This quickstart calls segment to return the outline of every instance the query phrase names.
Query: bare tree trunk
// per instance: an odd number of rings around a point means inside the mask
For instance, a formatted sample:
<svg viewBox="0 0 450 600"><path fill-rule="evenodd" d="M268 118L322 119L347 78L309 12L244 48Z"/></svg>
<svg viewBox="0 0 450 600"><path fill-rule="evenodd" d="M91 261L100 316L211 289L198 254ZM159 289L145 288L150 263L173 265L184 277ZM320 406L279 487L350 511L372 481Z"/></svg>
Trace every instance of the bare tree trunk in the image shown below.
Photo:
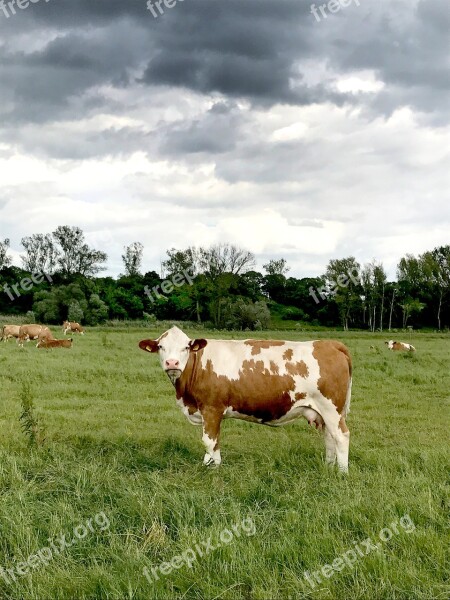
<svg viewBox="0 0 450 600"><path fill-rule="evenodd" d="M395 290L394 288L391 301L390 310L389 323L388 330L391 331L392 319L393 310L395 295Z"/></svg>
<svg viewBox="0 0 450 600"><path fill-rule="evenodd" d="M407 307L406 306L403 310L403 330L407 329L406 328L407 321L409 317L409 311Z"/></svg>
<svg viewBox="0 0 450 600"><path fill-rule="evenodd" d="M382 296L380 314L380 330L382 333L383 329L383 316L384 310L385 290L385 285L383 284L382 292Z"/></svg>
<svg viewBox="0 0 450 600"><path fill-rule="evenodd" d="M437 315L438 325L438 329L440 332L441 328L441 320L440 316L441 314L441 310L443 295L443 291L441 288L440 293L439 302Z"/></svg>

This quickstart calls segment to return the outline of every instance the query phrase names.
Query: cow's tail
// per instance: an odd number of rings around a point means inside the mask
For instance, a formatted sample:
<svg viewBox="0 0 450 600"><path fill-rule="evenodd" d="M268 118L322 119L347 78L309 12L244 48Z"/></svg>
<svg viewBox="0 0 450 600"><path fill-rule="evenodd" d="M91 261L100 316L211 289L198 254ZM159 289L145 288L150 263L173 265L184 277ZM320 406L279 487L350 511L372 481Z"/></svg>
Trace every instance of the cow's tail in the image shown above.
<svg viewBox="0 0 450 600"><path fill-rule="evenodd" d="M343 344L337 341L336 345L337 349L344 354L347 360L348 368L348 381L346 397L345 403L341 414L345 418L350 411L351 398L352 384L352 359L348 348Z"/></svg>
<svg viewBox="0 0 450 600"><path fill-rule="evenodd" d="M352 377L350 373L350 375L347 390L346 399L344 407L342 412L342 416L345 418L350 411L351 398L352 384Z"/></svg>

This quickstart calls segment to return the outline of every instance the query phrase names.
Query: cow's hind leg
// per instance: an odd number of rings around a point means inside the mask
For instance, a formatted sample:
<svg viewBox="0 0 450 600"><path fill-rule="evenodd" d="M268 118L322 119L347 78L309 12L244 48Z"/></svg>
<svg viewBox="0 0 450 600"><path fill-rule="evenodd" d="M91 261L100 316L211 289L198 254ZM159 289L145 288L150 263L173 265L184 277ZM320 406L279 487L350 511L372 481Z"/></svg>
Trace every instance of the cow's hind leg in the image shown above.
<svg viewBox="0 0 450 600"><path fill-rule="evenodd" d="M336 445L335 441L328 428L326 425L324 429L325 447L326 456L325 459L327 464L334 465L336 461Z"/></svg>
<svg viewBox="0 0 450 600"><path fill-rule="evenodd" d="M202 412L203 426L203 433L202 440L205 446L206 452L204 457L203 464L209 466L219 466L221 463L221 456L219 446L220 426L222 418L222 414L212 410L207 410Z"/></svg>
<svg viewBox="0 0 450 600"><path fill-rule="evenodd" d="M339 470L343 472L348 472L349 441L350 435L348 428L345 421L345 418L341 416L338 425L326 423L325 434L326 456L326 462L333 465L336 458Z"/></svg>
<svg viewBox="0 0 450 600"><path fill-rule="evenodd" d="M336 452L337 462L339 469L343 472L348 472L349 443L350 433L346 424L344 417L341 417L337 431L335 440L336 446Z"/></svg>

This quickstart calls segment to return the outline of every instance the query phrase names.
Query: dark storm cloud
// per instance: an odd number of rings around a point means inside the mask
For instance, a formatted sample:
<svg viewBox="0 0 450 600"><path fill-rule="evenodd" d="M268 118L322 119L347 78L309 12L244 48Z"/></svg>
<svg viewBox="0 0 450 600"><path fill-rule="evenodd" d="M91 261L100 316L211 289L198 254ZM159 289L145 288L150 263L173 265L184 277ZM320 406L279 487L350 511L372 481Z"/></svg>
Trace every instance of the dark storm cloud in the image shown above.
<svg viewBox="0 0 450 600"><path fill-rule="evenodd" d="M189 90L201 95L217 95L225 101L243 100L267 109L273 104L306 105L323 103L360 105L369 117L392 114L399 107L408 106L428 114L435 124L443 123L450 104L448 92L448 5L446 0L423 0L419 2L361 0L361 6L352 5L318 24L310 13L310 0L184 0L155 20L147 9L145 0L57 0L34 4L9 19L0 16L0 33L3 39L0 58L0 121L10 128L16 123L50 123L60 120L76 120L100 113L127 115L130 107L125 99L113 101L101 87L146 92L151 105L154 88ZM160 133L166 131L168 138L159 145L165 153L222 152L233 148L237 133L226 133L219 121L216 127L221 138L213 141L208 133L208 114L203 121L196 118L180 126L161 126ZM382 90L369 94L338 93L336 79L356 71L370 69L386 85ZM327 65L328 76L311 84L305 76L305 60L311 65ZM136 143L125 144L131 149L139 144L142 134L136 130ZM74 149L69 154L81 155L84 148Z"/></svg>
<svg viewBox="0 0 450 600"><path fill-rule="evenodd" d="M159 132L162 142L160 148L163 153L171 155L204 153L209 154L218 154L235 150L240 137L240 131L246 119L240 112L239 108L233 103L220 102L213 105L203 118L195 120L187 124L183 122L172 124Z"/></svg>

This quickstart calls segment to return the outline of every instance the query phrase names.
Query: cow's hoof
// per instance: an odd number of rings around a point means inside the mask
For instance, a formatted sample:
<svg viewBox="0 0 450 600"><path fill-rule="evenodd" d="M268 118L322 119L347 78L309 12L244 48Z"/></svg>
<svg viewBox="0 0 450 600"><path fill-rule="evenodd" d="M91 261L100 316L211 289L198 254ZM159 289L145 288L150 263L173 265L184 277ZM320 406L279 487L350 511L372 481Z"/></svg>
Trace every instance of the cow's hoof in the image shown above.
<svg viewBox="0 0 450 600"><path fill-rule="evenodd" d="M215 463L215 462L211 456L207 462L205 458L202 464L206 467L211 469L218 468L220 465L220 463Z"/></svg>

